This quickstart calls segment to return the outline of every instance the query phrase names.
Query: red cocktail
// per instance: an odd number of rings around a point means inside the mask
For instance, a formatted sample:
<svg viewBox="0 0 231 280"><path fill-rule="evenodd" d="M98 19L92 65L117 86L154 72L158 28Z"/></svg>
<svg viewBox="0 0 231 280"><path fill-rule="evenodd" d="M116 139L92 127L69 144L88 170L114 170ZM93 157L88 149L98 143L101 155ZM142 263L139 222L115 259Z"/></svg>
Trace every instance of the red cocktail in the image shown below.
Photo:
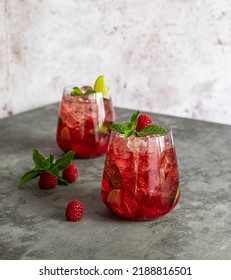
<svg viewBox="0 0 231 280"><path fill-rule="evenodd" d="M150 220L164 215L173 209L178 202L180 195L179 179L176 155L172 135L172 131L169 129L166 134L159 135L157 134L141 137L137 137L133 135L127 138L122 134L112 130L108 151L106 157L102 183L102 199L106 206L117 215L130 220Z"/></svg>
<svg viewBox="0 0 231 280"><path fill-rule="evenodd" d="M65 152L73 149L76 158L90 158L99 156L105 153L107 150L109 139L109 134L110 130L109 125L114 122L114 111L111 98L104 98L103 94L99 92L95 92L88 86L81 87L81 94L73 95L73 89L79 88L75 86L69 86L64 88L64 92L63 94L59 112L59 119L57 131L57 143L61 149Z"/></svg>

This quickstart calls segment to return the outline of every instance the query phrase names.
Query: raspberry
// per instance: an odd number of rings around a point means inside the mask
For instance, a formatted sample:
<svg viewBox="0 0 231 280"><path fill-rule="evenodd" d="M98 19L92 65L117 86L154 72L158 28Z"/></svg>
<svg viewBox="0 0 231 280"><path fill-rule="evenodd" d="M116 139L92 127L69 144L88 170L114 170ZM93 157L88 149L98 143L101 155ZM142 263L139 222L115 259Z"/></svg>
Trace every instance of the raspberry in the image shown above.
<svg viewBox="0 0 231 280"><path fill-rule="evenodd" d="M43 189L51 189L55 188L58 182L57 178L56 176L51 174L47 172L43 172L40 176L39 181L38 183L40 188Z"/></svg>
<svg viewBox="0 0 231 280"><path fill-rule="evenodd" d="M68 168L64 169L62 175L63 179L64 179L70 183L72 183L76 181L78 177L78 170L75 164L71 163L73 164L70 164Z"/></svg>
<svg viewBox="0 0 231 280"><path fill-rule="evenodd" d="M152 118L149 116L144 114L140 114L142 115L139 115L138 120L137 127L136 125L136 130L139 132L147 126L151 125L152 123Z"/></svg>
<svg viewBox="0 0 231 280"><path fill-rule="evenodd" d="M83 215L84 210L83 206L81 202L76 200L73 200L68 203L65 214L68 221L71 221L76 222L81 220Z"/></svg>
<svg viewBox="0 0 231 280"><path fill-rule="evenodd" d="M85 122L84 129L85 127L85 132L88 133L94 132L94 122L93 118L88 118Z"/></svg>

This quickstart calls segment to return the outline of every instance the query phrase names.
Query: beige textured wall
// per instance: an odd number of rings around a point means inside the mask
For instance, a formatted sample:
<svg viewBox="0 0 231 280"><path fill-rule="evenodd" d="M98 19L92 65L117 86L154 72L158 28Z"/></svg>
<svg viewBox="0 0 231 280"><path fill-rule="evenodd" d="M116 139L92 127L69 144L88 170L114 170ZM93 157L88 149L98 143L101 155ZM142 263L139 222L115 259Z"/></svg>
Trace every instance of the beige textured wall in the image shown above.
<svg viewBox="0 0 231 280"><path fill-rule="evenodd" d="M231 69L231 1L227 0L95 0L42 0L38 1L20 0L0 0L0 117L4 117L34 108L60 100L63 86L76 82L93 82L100 73L105 75L113 95L114 104L118 106L132 108L160 113L231 124L231 81L230 77Z"/></svg>

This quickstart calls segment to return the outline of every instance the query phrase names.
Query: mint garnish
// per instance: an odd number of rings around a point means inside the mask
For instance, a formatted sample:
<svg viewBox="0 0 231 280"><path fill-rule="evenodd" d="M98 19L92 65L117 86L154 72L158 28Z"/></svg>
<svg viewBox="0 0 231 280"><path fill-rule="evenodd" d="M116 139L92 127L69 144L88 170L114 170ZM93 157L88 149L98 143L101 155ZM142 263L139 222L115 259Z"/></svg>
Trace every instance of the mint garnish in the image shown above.
<svg viewBox="0 0 231 280"><path fill-rule="evenodd" d="M70 95L72 96L87 95L96 93L96 91L94 90L89 89L84 92L78 87L73 87L72 91Z"/></svg>
<svg viewBox="0 0 231 280"><path fill-rule="evenodd" d="M154 124L150 125L141 130L140 132L136 132L136 136L140 137L149 135L154 134L165 134L168 132L165 129L157 125L152 125Z"/></svg>
<svg viewBox="0 0 231 280"><path fill-rule="evenodd" d="M76 87L73 87L72 91L70 95L73 96L82 95L83 94L80 88Z"/></svg>
<svg viewBox="0 0 231 280"><path fill-rule="evenodd" d="M41 171L37 170L38 171L34 170L30 170L32 171L27 172L21 179L19 183L19 187L20 187L31 180L37 177L41 174Z"/></svg>
<svg viewBox="0 0 231 280"><path fill-rule="evenodd" d="M40 154L38 150L34 149L32 149L32 158L35 164L35 167L24 175L21 179L19 183L19 187L20 187L31 180L41 175L41 173L46 172L47 172L55 176L57 176L59 185L68 185L68 182L65 180L60 176L60 172L66 168L70 165L72 160L74 157L75 153L74 151L70 151L68 152L60 158L56 160L55 160L53 155L49 155L49 157L47 158Z"/></svg>
<svg viewBox="0 0 231 280"><path fill-rule="evenodd" d="M108 129L107 127L102 124L102 125L97 126L96 131L104 134L109 134Z"/></svg>
<svg viewBox="0 0 231 280"><path fill-rule="evenodd" d="M137 112L133 114L129 122L127 122L124 124L112 124L110 125L110 129L118 132L124 135L126 139L132 135L139 137L148 136L148 135L157 134L166 134L167 132L165 129L157 125L153 124L146 127L140 131L138 132L136 129L137 124L138 122L138 118L140 114L138 110Z"/></svg>
<svg viewBox="0 0 231 280"><path fill-rule="evenodd" d="M96 91L94 90L88 90L83 94L87 95L96 93Z"/></svg>
<svg viewBox="0 0 231 280"><path fill-rule="evenodd" d="M121 124L111 124L110 127L110 129L118 132L122 134L124 134L124 126Z"/></svg>

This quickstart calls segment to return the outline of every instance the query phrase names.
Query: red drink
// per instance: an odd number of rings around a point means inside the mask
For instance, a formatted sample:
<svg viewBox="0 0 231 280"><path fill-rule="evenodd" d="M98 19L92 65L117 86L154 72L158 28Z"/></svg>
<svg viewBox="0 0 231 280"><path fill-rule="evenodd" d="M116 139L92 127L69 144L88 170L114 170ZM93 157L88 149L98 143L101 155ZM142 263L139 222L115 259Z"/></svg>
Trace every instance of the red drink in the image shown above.
<svg viewBox="0 0 231 280"><path fill-rule="evenodd" d="M171 130L166 134L162 135L153 135L142 137L131 136L125 139L123 134L112 130L110 142L106 158L102 184L102 199L108 208L117 215L130 220L150 220L164 215L173 209L178 202L180 195L179 179L176 155Z"/></svg>
<svg viewBox="0 0 231 280"><path fill-rule="evenodd" d="M103 98L102 93L92 93L94 94L71 96L72 88L71 86L65 88L60 106L59 115L59 119L57 131L57 143L61 149L65 152L73 149L76 158L90 158L99 156L105 153L107 150L109 139L109 125L114 122L114 111L111 99Z"/></svg>

